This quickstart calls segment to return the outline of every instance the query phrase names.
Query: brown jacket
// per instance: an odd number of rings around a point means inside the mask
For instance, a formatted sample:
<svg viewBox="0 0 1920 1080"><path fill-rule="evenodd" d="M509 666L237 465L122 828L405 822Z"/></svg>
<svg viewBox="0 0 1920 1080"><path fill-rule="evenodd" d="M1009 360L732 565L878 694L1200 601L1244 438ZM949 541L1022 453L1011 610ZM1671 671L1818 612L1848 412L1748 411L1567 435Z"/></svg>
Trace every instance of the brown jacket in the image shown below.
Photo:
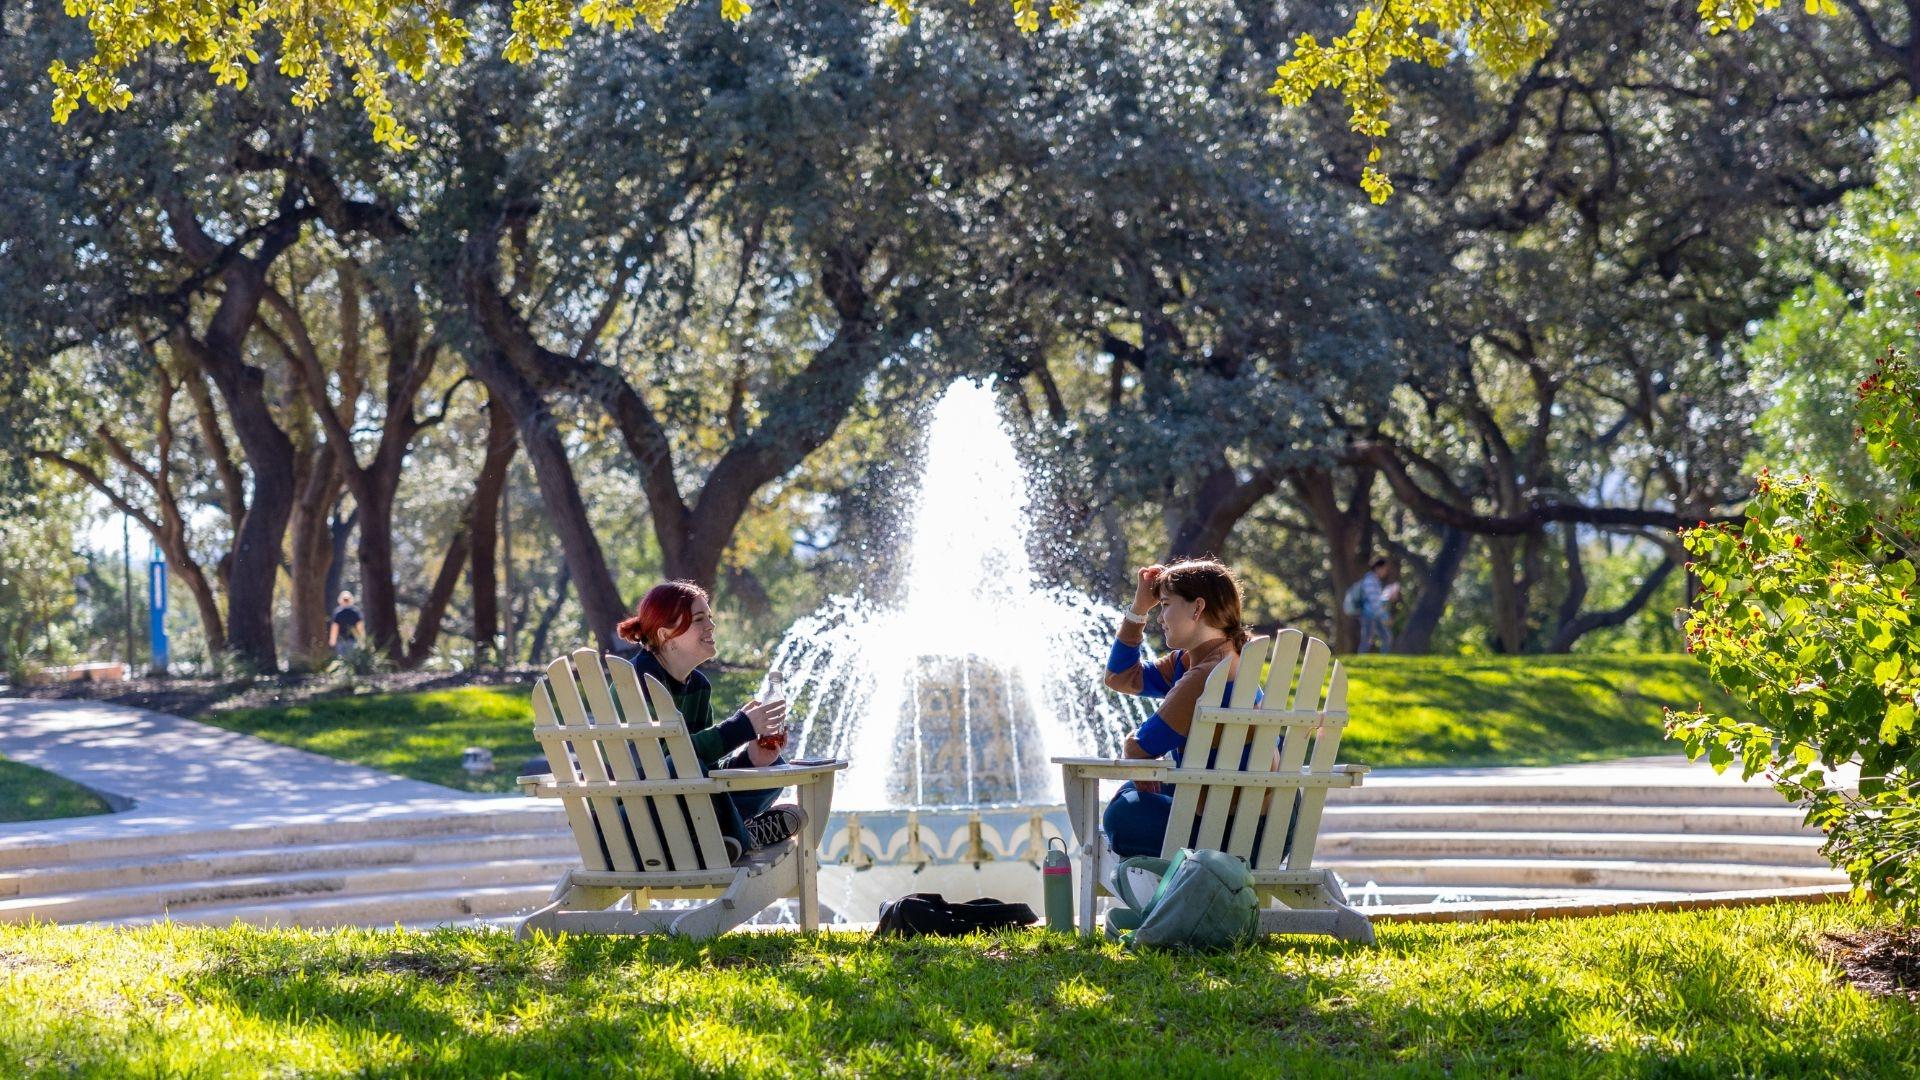
<svg viewBox="0 0 1920 1080"><path fill-rule="evenodd" d="M1161 720L1183 736L1189 733L1196 705L1211 673L1222 661L1231 664L1229 678L1236 676L1239 654L1231 639L1221 638L1206 643L1192 650L1176 650L1160 657L1154 664L1160 683L1170 687L1157 711ZM1104 685L1120 693L1141 694L1146 683L1144 666L1137 664L1122 672L1106 672ZM1144 625L1123 620L1118 635L1123 643L1138 646L1144 639Z"/></svg>

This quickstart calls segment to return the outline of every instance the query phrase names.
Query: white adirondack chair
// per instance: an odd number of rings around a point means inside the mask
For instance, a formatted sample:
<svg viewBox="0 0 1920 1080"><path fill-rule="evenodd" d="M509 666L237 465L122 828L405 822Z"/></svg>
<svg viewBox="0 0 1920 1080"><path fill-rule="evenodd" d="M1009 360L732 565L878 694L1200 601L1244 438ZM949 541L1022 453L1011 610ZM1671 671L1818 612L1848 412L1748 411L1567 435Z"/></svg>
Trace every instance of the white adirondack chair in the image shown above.
<svg viewBox="0 0 1920 1080"><path fill-rule="evenodd" d="M1053 759L1063 770L1070 822L1079 841L1082 871L1078 916L1083 934L1093 934L1097 894L1105 892L1117 863L1102 834L1100 780L1154 780L1177 785L1161 857L1189 846L1226 851L1246 860L1264 905L1259 921L1263 933L1319 933L1370 944L1374 934L1367 918L1349 904L1333 872L1310 866L1329 788L1361 785L1368 767L1333 763L1347 718L1345 672L1323 641L1286 628L1273 639L1254 637L1243 650L1230 704L1220 707L1230 669L1224 662L1212 672L1191 725L1183 761L1057 757ZM1272 657L1261 704L1254 704L1260 666ZM1257 851L1254 846L1264 804L1266 821ZM1207 768L1209 746L1218 746L1214 768ZM1240 757L1251 744L1245 769L1238 768ZM1301 794L1296 813L1294 791Z"/></svg>
<svg viewBox="0 0 1920 1080"><path fill-rule="evenodd" d="M702 938L727 932L781 898L799 899L801 929L818 929L817 852L828 820L834 772L847 767L844 761L812 766L714 770L703 777L684 723L666 687L648 675L643 686L633 664L586 647L552 662L534 689L535 735L555 773L520 778L527 795L561 799L584 865L566 872L547 903L518 924L517 938L536 932L644 933L661 931ZM711 800L716 793L794 786L808 822L802 835L752 853L741 865L730 865ZM712 902L692 908L649 910L651 901L710 898ZM614 910L614 905L631 894L632 910ZM674 778L667 757L683 775Z"/></svg>

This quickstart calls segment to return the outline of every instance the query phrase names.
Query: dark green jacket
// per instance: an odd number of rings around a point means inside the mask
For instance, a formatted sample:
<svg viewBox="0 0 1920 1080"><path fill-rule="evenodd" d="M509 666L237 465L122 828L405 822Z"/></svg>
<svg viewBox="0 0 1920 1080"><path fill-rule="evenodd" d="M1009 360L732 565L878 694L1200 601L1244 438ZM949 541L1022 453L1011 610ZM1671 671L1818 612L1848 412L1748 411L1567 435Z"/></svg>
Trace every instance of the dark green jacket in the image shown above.
<svg viewBox="0 0 1920 1080"><path fill-rule="evenodd" d="M743 710L737 711L723 722L715 725L710 681L696 668L684 683L672 677L649 650L637 648L630 652L616 652L632 662L641 675L651 675L667 688L688 729L693 747L704 769L711 769L729 754L743 746L754 737L754 728Z"/></svg>

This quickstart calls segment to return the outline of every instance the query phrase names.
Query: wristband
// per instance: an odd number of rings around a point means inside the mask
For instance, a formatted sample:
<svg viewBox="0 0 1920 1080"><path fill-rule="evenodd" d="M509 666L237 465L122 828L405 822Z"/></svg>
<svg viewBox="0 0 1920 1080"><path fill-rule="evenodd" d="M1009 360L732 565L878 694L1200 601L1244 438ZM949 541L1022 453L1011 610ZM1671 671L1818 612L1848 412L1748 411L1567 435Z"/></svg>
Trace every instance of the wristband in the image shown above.
<svg viewBox="0 0 1920 1080"><path fill-rule="evenodd" d="M1147 621L1149 616L1135 613L1130 609L1126 609L1122 615L1123 621L1129 623L1136 623L1144 625Z"/></svg>

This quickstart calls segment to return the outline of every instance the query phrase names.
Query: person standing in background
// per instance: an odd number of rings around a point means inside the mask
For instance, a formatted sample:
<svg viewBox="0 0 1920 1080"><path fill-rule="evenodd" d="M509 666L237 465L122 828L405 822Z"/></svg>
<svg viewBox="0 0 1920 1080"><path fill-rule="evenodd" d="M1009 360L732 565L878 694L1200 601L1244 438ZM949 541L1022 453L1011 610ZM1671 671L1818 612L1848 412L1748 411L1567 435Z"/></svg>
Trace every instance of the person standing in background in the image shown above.
<svg viewBox="0 0 1920 1080"><path fill-rule="evenodd" d="M1393 571L1388 557L1380 556L1371 561L1369 572L1357 583L1360 632L1359 652L1388 652L1391 646L1390 605L1399 596L1398 583L1389 584L1387 580Z"/></svg>
<svg viewBox="0 0 1920 1080"><path fill-rule="evenodd" d="M343 591L339 595L336 609L330 618L329 643L337 657L344 660L351 660L357 650L359 627L363 620L362 614L353 605L354 598L350 592Z"/></svg>

